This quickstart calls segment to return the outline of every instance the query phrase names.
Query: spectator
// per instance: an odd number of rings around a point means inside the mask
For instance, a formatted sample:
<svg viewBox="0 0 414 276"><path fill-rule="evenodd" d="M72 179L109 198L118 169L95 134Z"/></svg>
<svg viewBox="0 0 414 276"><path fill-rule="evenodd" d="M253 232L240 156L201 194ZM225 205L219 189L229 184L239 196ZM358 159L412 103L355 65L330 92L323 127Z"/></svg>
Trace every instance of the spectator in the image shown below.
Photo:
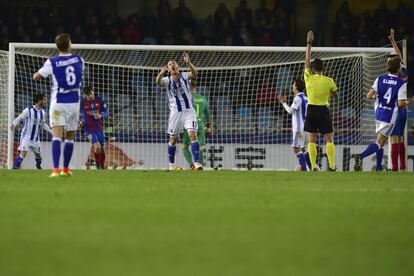
<svg viewBox="0 0 414 276"><path fill-rule="evenodd" d="M123 37L123 41L126 43L132 44L136 44L140 43L141 39L141 34L137 26L138 19L136 14L133 14L128 20L128 24L124 27L122 35Z"/></svg>
<svg viewBox="0 0 414 276"><path fill-rule="evenodd" d="M246 24L247 28L251 28L252 24L252 13L251 9L248 8L246 0L240 0L240 2L239 6L235 8L235 21L238 22L238 23L243 21L247 23Z"/></svg>
<svg viewBox="0 0 414 276"><path fill-rule="evenodd" d="M332 2L331 0L312 0L310 1L314 4L315 12L314 31L316 39L317 38L314 43L316 45L323 45L325 41L325 29L327 25L329 13L329 8Z"/></svg>
<svg viewBox="0 0 414 276"><path fill-rule="evenodd" d="M260 4L259 8L255 11L255 23L256 27L258 30L266 28L268 28L271 26L272 18L272 13L266 6L266 0L260 0Z"/></svg>
<svg viewBox="0 0 414 276"><path fill-rule="evenodd" d="M233 33L234 27L233 21L231 15L229 11L224 3L220 3L217 8L214 14L215 29L216 33Z"/></svg>
<svg viewBox="0 0 414 276"><path fill-rule="evenodd" d="M190 27L195 30L197 26L195 19L193 17L192 12L186 5L185 0L179 0L179 5L174 11L174 23L176 31L178 31L182 29L183 28L188 28Z"/></svg>

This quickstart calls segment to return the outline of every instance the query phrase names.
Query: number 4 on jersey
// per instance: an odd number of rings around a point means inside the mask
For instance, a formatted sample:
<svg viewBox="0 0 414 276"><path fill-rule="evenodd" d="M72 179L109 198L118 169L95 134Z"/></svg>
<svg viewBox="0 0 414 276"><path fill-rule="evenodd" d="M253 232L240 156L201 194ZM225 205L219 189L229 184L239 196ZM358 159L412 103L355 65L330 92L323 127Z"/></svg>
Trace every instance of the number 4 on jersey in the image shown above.
<svg viewBox="0 0 414 276"><path fill-rule="evenodd" d="M392 94L392 88L390 87L386 92L383 97L383 98L387 100L387 102L385 103L389 104L391 100Z"/></svg>

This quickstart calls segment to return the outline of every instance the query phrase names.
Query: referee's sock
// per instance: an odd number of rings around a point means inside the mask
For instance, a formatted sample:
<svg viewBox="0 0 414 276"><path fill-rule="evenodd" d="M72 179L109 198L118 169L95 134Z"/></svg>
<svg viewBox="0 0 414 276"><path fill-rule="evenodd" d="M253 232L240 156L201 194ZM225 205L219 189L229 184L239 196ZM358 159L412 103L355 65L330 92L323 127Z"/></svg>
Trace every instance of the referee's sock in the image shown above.
<svg viewBox="0 0 414 276"><path fill-rule="evenodd" d="M335 147L333 143L332 142L328 142L327 144L326 142L326 152L328 159L329 167L332 169L336 168L335 167Z"/></svg>
<svg viewBox="0 0 414 276"><path fill-rule="evenodd" d="M316 169L316 162L317 154L316 143L309 143L308 146L309 157L311 162L311 169L312 171L315 167Z"/></svg>

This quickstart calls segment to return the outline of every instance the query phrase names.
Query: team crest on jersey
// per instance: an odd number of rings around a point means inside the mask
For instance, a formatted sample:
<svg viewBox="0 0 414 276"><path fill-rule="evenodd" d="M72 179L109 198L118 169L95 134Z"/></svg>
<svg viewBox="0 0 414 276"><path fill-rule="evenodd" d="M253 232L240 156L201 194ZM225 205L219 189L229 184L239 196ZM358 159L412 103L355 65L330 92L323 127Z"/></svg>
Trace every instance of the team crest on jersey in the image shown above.
<svg viewBox="0 0 414 276"><path fill-rule="evenodd" d="M173 88L171 91L171 93L175 96L181 95L181 94L185 93L184 88L180 87L178 88Z"/></svg>

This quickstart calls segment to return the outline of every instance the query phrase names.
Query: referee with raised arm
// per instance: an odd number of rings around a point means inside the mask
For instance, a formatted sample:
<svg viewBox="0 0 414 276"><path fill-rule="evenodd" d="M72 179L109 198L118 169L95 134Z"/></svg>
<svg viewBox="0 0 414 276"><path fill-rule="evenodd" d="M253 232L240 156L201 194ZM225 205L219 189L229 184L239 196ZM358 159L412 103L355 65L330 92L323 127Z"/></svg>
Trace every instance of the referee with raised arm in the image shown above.
<svg viewBox="0 0 414 276"><path fill-rule="evenodd" d="M318 170L316 163L317 154L316 143L318 132L324 135L326 146L326 152L329 164L328 171L336 171L335 158L335 147L333 141L333 130L332 121L329 109L329 101L330 97L337 97L338 93L336 85L332 78L327 77L323 75L324 67L323 61L317 58L311 64L311 48L314 37L313 32L309 31L307 34L307 43L305 61L305 67L304 76L308 100L307 114L306 116L304 129L308 134L308 138L309 142L308 147L309 155L313 171Z"/></svg>

